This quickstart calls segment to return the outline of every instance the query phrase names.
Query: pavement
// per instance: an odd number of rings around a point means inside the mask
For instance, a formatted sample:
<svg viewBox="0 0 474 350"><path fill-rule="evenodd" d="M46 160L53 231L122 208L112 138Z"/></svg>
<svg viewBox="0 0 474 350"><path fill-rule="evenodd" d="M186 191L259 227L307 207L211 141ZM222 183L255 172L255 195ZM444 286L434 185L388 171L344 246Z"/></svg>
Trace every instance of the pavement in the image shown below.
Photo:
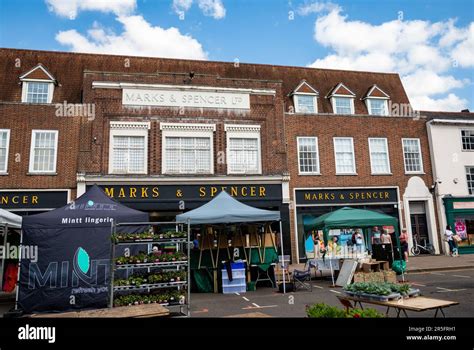
<svg viewBox="0 0 474 350"><path fill-rule="evenodd" d="M465 254L454 257L443 255L422 255L414 257L413 256L409 257L407 264L407 272L421 272L436 271L451 270L474 269L474 254ZM290 270L299 269L304 269L305 264L290 264Z"/></svg>
<svg viewBox="0 0 474 350"><path fill-rule="evenodd" d="M454 257L443 255L430 255L413 257L409 257L407 265L407 269L408 273L413 272L440 271L447 270L451 270L470 269L474 268L474 255L470 254L465 254Z"/></svg>

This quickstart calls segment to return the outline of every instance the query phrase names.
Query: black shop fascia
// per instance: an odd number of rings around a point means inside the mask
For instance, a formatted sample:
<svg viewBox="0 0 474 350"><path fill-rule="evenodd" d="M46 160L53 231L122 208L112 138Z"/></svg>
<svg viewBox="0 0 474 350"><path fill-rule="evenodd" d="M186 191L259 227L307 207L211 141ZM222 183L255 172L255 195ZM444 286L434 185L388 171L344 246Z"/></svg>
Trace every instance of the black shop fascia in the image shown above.
<svg viewBox="0 0 474 350"><path fill-rule="evenodd" d="M308 239L310 232L305 232L310 229L303 224L312 218L317 217L345 206L361 209L373 210L393 216L400 220L399 204L399 192L398 187L375 187L353 188L294 188L295 205L296 209L294 212L295 217L299 259L303 261L307 259L307 254L306 239Z"/></svg>

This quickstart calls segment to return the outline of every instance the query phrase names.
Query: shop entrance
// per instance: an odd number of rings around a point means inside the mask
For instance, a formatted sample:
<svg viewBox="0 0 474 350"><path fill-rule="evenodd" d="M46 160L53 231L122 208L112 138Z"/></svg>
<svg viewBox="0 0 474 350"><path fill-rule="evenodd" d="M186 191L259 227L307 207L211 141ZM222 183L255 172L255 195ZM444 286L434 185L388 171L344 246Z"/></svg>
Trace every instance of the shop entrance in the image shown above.
<svg viewBox="0 0 474 350"><path fill-rule="evenodd" d="M413 237L417 239L419 243L423 245L431 243L428 230L427 219L425 206L425 202L410 202L410 213L411 229Z"/></svg>

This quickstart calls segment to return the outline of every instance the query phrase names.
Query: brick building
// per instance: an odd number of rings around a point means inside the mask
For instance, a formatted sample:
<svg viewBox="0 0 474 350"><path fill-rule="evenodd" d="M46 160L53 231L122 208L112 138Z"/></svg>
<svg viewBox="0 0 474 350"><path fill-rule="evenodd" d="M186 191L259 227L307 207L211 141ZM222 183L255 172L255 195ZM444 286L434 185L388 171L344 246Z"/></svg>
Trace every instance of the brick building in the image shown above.
<svg viewBox="0 0 474 350"><path fill-rule="evenodd" d="M390 74L232 63L23 50L0 49L0 131L4 137L5 170L0 178L1 195L6 198L20 191L33 195L42 191L66 191L67 198L37 206L27 203L0 206L25 213L49 208L73 199L95 183L103 187L109 195L134 208L149 211L153 219L171 219L176 214L199 206L224 188L233 196L251 205L281 211L286 244L294 259L305 258L303 217L318 215L342 205L355 205L381 210L400 219L401 226L411 228L413 219L425 223L427 235L436 246L438 242L433 198L429 190L432 180L425 120L404 114L409 102L398 75Z"/></svg>

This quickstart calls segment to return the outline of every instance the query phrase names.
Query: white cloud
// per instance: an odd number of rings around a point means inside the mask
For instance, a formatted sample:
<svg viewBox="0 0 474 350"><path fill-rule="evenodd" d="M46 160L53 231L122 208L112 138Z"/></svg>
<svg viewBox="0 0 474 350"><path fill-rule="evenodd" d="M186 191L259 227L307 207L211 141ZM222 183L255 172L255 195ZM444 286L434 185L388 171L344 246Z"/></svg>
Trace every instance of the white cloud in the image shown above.
<svg viewBox="0 0 474 350"><path fill-rule="evenodd" d="M337 9L340 9L339 5L329 2L316 2L312 3L306 1L306 2L298 7L296 11L299 15L304 16L306 16L313 13L318 13L324 11L329 11Z"/></svg>
<svg viewBox="0 0 474 350"><path fill-rule="evenodd" d="M96 53L102 53L144 56L155 56L173 58L207 59L207 54L200 43L189 35L181 34L177 28L172 27L167 29L157 26L153 26L149 23L141 16L136 15L134 16L120 16L116 19L123 25L123 32L119 34L108 31L96 24L88 31L86 36L81 34L74 30L61 31L56 36L56 40L61 44L70 47L72 51Z"/></svg>
<svg viewBox="0 0 474 350"><path fill-rule="evenodd" d="M459 110L466 107L467 101L456 96L451 90L466 87L471 82L467 79L459 80L450 74L455 66L474 67L474 22L465 28L457 27L453 19L442 22L434 22L419 20L402 21L397 19L376 24L355 20L349 20L347 15L342 14L342 9L334 4L326 5L318 2L313 4L306 3L301 13L318 13L314 28L314 40L330 50L325 57L317 59L309 66L313 67L386 72L396 72L400 74L408 95L415 109L447 108L445 110Z"/></svg>
<svg viewBox="0 0 474 350"><path fill-rule="evenodd" d="M204 15L209 16L210 16L216 19L220 19L224 18L226 14L226 10L221 0L198 0L198 5L199 7L202 11Z"/></svg>
<svg viewBox="0 0 474 350"><path fill-rule="evenodd" d="M437 111L450 111L457 112L468 107L468 100L460 98L453 93L449 93L447 97L443 98L434 99L427 96L416 96L411 99L412 104L416 106L417 105L424 107L419 110Z"/></svg>
<svg viewBox="0 0 474 350"><path fill-rule="evenodd" d="M226 10L223 4L222 0L197 0L198 6L204 15L212 17L215 19L220 19L224 18L226 14ZM188 11L191 7L193 3L193 0L173 0L172 7L177 14L180 15Z"/></svg>
<svg viewBox="0 0 474 350"><path fill-rule="evenodd" d="M110 12L119 15L126 15L132 13L136 7L136 0L46 0L46 3L50 11L55 13L60 16L75 19L80 11L91 11Z"/></svg>

